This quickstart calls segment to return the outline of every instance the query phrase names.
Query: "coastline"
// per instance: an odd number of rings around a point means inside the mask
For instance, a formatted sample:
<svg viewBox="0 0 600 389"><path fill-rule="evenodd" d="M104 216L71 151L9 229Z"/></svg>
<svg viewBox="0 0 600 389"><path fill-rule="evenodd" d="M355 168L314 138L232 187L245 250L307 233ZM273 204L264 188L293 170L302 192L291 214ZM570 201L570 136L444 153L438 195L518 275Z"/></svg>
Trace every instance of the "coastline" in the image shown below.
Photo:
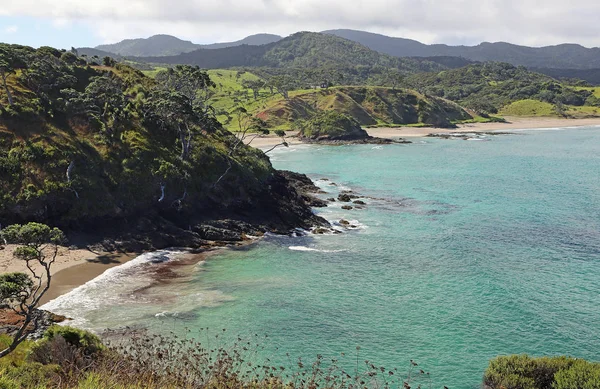
<svg viewBox="0 0 600 389"><path fill-rule="evenodd" d="M85 249L70 249L66 247L61 247L56 261L52 267L53 281L49 290L40 303L44 304L96 278L111 268L122 265L139 256L142 253L128 253L117 251L93 251L89 248ZM423 128L409 127L385 128L370 128L366 129L370 136L386 138L398 138L423 137L433 133L469 133L553 128L558 127L580 127L600 125L600 118L580 119L536 118L507 118L508 123L477 123L461 125L458 129ZM0 273L13 272L27 272L26 265L12 258L15 245L9 245L0 251ZM274 136L262 136L256 138L251 145L255 147L265 149L281 143L281 138ZM294 133L288 131L286 140L290 146L306 144L297 138L293 137Z"/></svg>
<svg viewBox="0 0 600 389"><path fill-rule="evenodd" d="M424 137L433 133L437 134L480 133L484 132L545 129L561 127L577 127L600 126L600 117L595 118L571 119L544 117L535 118L527 117L506 117L507 122L503 123L477 123L461 124L455 129L450 129L427 127L409 127L405 126L393 127L365 128L370 136L382 138L405 138ZM256 137L251 144L254 147L261 149L267 149L281 143L281 138L273 135ZM286 140L289 146L307 144L295 137L295 132L288 131Z"/></svg>
<svg viewBox="0 0 600 389"><path fill-rule="evenodd" d="M57 258L51 268L51 272L52 280L50 288L40 301L42 305L51 300L80 286L102 274L105 270L121 265L137 257L140 254L134 253L113 252L101 251L96 252L89 249L69 249L68 247L60 246ZM28 270L24 262L14 258L13 253L17 245L6 245L0 252L0 273L24 272L28 274ZM39 266L32 266L36 271L40 270Z"/></svg>

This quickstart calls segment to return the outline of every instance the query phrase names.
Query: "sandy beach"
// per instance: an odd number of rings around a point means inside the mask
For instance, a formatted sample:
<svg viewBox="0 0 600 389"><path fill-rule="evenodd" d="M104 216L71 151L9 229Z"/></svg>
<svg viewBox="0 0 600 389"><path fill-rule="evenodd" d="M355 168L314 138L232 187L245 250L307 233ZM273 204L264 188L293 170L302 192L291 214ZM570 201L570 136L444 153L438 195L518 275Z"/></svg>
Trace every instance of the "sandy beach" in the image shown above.
<svg viewBox="0 0 600 389"><path fill-rule="evenodd" d="M72 250L67 247L59 247L58 255L51 269L52 280L50 289L44 296L42 300L42 304L55 298L93 279L101 274L108 269L122 264L136 257L139 254L131 253L123 253L97 252L86 249L76 249ZM22 272L28 274L30 274L24 262L13 257L13 255L16 245L6 245L0 252L0 273ZM38 274L42 274L39 266L32 266ZM48 252L47 256L52 255Z"/></svg>
<svg viewBox="0 0 600 389"><path fill-rule="evenodd" d="M458 129L446 129L426 127L396 127L366 128L366 130L371 136L385 138L400 138L423 137L432 133L489 132L499 131L498 132L515 130L571 127L600 126L600 117L596 118L576 119L568 119L547 117L535 118L513 117L506 117L507 123L476 123L459 125ZM281 138L273 135L256 137L251 143L252 146L263 150L268 149L282 142ZM298 139L295 132L288 131L286 139L290 147L291 146L304 143Z"/></svg>

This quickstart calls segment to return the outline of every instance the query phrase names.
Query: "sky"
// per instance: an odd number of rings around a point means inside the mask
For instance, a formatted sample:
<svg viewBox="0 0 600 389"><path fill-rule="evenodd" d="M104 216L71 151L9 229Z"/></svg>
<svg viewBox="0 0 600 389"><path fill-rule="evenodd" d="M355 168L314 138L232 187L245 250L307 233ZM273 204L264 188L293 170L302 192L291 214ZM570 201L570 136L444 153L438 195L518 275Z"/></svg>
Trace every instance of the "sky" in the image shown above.
<svg viewBox="0 0 600 389"><path fill-rule="evenodd" d="M271 33L286 36L297 31L320 31L339 28L362 30L418 40L424 43L472 44L501 41L532 46L539 46L563 43L578 43L588 47L600 47L600 0L580 0L573 2L562 0L17 0L7 0L0 8L0 42L17 43L37 47L45 45L61 48L90 47L105 43L112 43L129 38L143 38L156 34L169 34L201 44L237 40L254 33Z"/></svg>

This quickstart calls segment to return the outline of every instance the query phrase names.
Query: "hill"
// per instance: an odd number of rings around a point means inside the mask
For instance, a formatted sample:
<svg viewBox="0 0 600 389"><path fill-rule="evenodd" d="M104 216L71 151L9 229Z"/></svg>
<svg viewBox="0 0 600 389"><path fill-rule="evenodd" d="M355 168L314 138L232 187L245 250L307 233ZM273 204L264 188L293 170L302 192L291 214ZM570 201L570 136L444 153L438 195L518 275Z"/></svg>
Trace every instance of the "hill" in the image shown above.
<svg viewBox="0 0 600 389"><path fill-rule="evenodd" d="M264 45L276 42L284 38L280 36L272 34L255 34L247 37L238 41L221 43L217 43L204 45L199 45L199 48L210 49L216 49L246 45Z"/></svg>
<svg viewBox="0 0 600 389"><path fill-rule="evenodd" d="M144 231L145 243L162 247L166 245L195 246L202 244L202 228L191 234L188 226L224 218L253 223L259 230L285 231L297 227L308 228L323 221L311 215L309 206L300 199L282 174L274 170L264 152L246 146L236 136L225 130L210 114L211 110L201 96L214 87L207 74L193 67L179 67L153 80L127 65L91 66L73 54L45 47L37 50L23 46L0 45L0 58L4 62L3 71L10 67L6 88L0 89L0 219L5 223L39 221L65 228L80 230L89 227L96 232L104 227L117 226L129 234L140 233L138 226L162 226Z"/></svg>
<svg viewBox="0 0 600 389"><path fill-rule="evenodd" d="M241 40L233 42L218 43L205 45L195 44L189 41L182 40L176 37L168 35L155 35L148 38L132 39L127 39L114 44L99 45L94 49L103 52L110 53L125 57L173 56L201 49L218 49L246 45L262 45L272 43L283 39L280 36L271 34L255 34L247 37ZM90 48L85 48L87 52Z"/></svg>
<svg viewBox="0 0 600 389"><path fill-rule="evenodd" d="M600 85L600 68L592 69L561 69L539 68L535 68L531 70L544 74L557 79L582 80L587 82L593 85Z"/></svg>
<svg viewBox="0 0 600 389"><path fill-rule="evenodd" d="M188 52L198 49L199 46L189 41L185 41L170 35L155 35L148 38L134 39L127 39L115 44L98 45L95 49L123 56L161 56L176 55L181 53Z"/></svg>
<svg viewBox="0 0 600 389"><path fill-rule="evenodd" d="M406 86L413 88L427 95L442 97L456 102L466 107L484 114L496 114L504 107L512 103L522 100L533 100L547 103L557 108L556 114L566 114L563 106L567 107L598 106L598 101L589 90L579 89L570 87L548 76L530 71L523 67L518 67L505 63L486 63L470 65L462 68L443 71L436 73L426 73L409 76L405 80Z"/></svg>
<svg viewBox="0 0 600 389"><path fill-rule="evenodd" d="M175 56L157 57L140 57L135 60L142 62L170 64L188 64L195 65L208 69L239 67L305 68L330 67L342 68L363 67L363 72L367 68L395 68L408 73L413 73L419 71L431 71L445 69L442 65L424 60L395 58L387 55L378 53L360 44L330 35L306 32L298 33L274 43L260 46L252 46L246 45L213 50L203 49Z"/></svg>
<svg viewBox="0 0 600 389"><path fill-rule="evenodd" d="M255 100L246 90L241 89L231 98L228 93L215 95L211 101L220 114L219 119L233 130L239 128L240 120L236 115L230 113L235 106L243 106L251 116L261 120L268 129L299 129L294 125L301 121L308 120L323 112L332 111L349 116L364 126L380 126L421 125L443 127L452 127L454 123L472 120L473 116L456 104L445 99L434 97L426 97L416 91L378 87L354 87L344 86L325 89L291 91L287 99L278 94L271 95L268 90L261 91L259 98Z"/></svg>
<svg viewBox="0 0 600 389"><path fill-rule="evenodd" d="M475 46L452 46L441 44L428 45L409 39L389 37L384 35L361 31L340 29L325 31L326 34L330 34L354 41L379 52L398 57L429 57L438 56L461 57L469 60L482 62L491 61L499 61L536 68L577 69L589 69L600 68L600 48L587 48L574 44L564 44L537 48L533 47L521 46L503 42L491 43L485 42Z"/></svg>

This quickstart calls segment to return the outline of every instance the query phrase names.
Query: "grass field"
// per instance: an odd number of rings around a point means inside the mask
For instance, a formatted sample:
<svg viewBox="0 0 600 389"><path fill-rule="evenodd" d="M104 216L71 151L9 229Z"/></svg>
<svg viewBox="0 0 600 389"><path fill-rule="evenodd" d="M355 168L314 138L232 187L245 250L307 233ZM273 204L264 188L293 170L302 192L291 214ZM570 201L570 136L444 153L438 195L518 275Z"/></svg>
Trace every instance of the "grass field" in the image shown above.
<svg viewBox="0 0 600 389"><path fill-rule="evenodd" d="M555 109L553 104L535 100L528 99L514 102L503 108L499 113L503 116L528 116L532 117L541 116L557 116Z"/></svg>

